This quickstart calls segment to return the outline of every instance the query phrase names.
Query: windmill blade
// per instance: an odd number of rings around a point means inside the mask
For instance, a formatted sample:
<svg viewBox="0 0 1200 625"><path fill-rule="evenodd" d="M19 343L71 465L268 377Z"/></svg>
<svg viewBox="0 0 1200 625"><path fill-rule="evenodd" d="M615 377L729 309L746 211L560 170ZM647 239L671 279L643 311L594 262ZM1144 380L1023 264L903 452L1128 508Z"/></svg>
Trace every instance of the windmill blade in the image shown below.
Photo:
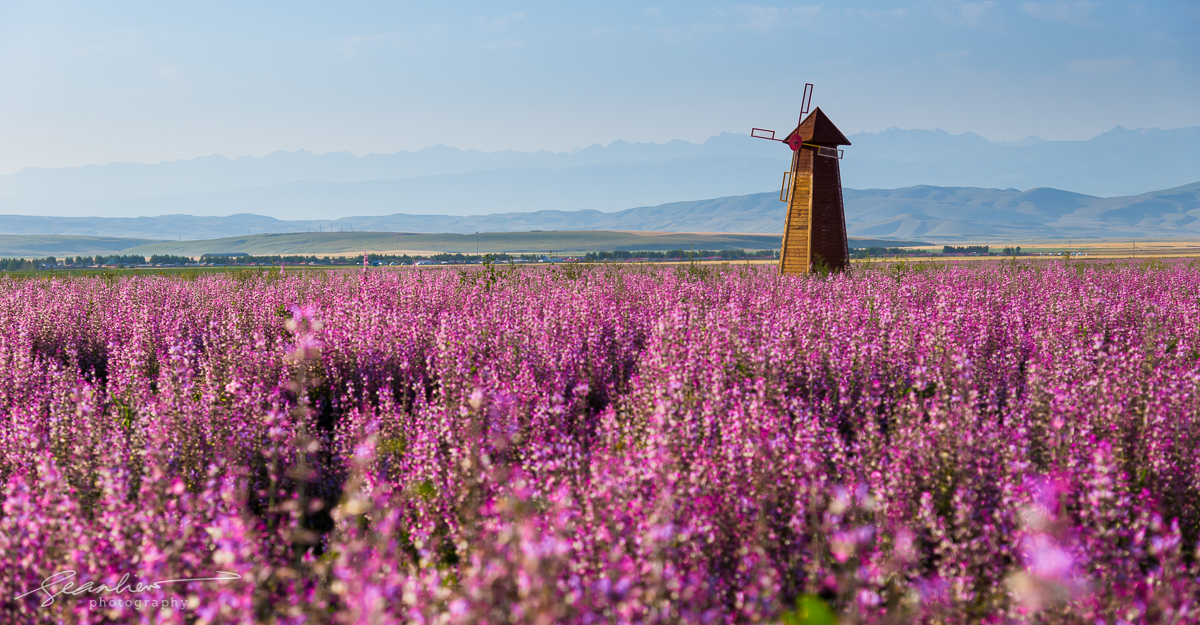
<svg viewBox="0 0 1200 625"><path fill-rule="evenodd" d="M756 138L780 141L779 139L775 139L775 131L771 130L757 128L753 128L751 135L752 137Z"/></svg>
<svg viewBox="0 0 1200 625"><path fill-rule="evenodd" d="M817 154L820 156L842 160L843 156L844 150L836 148L819 146L817 148Z"/></svg>
<svg viewBox="0 0 1200 625"><path fill-rule="evenodd" d="M844 150L838 148L822 146L811 143L801 143L802 147L812 148L819 156L838 159L842 159L844 154Z"/></svg>
<svg viewBox="0 0 1200 625"><path fill-rule="evenodd" d="M811 101L813 89L813 83L806 83L802 97L800 117L800 122L802 122L804 115L808 114L810 110Z"/></svg>

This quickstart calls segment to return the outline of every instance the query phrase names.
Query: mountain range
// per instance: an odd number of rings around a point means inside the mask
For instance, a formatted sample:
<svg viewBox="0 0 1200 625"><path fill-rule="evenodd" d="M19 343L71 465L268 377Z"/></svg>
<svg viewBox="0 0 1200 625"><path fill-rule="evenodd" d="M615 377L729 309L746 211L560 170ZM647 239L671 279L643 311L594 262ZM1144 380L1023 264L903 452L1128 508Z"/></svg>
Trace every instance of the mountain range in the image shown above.
<svg viewBox="0 0 1200 625"><path fill-rule="evenodd" d="M436 146L422 150L360 156L344 153L278 152L261 157L226 158L218 155L153 164L116 163L65 168L31 168L0 177L0 214L128 217L180 214L214 216L244 213L331 225L348 216L420 215L465 217L510 213L593 211L613 213L632 207L748 195L777 188L789 157L786 147L740 134L724 133L701 143L672 141L663 144L615 142L567 152L485 152ZM1034 137L1014 142L992 141L970 133L952 134L939 130L889 130L851 135L842 166L843 184L854 189L892 189L912 186L1054 188L1094 197L1125 196L1192 183L1200 170L1200 127L1130 130L1119 127L1085 141L1050 141ZM199 238L205 235L186 229L170 233L170 237Z"/></svg>
<svg viewBox="0 0 1200 625"><path fill-rule="evenodd" d="M881 239L919 239L936 242L973 241L1012 241L1036 238L1200 238L1200 181L1179 187L1137 195L1102 198L1050 188L1028 190L922 186L893 189L843 190L849 236ZM783 229L784 209L775 192L638 207L615 212L550 210L465 216L400 214L346 217L330 220L283 220L257 214L239 214L223 217L184 215L128 218L0 216L0 232L12 235L58 235L137 238L149 240L196 240L269 233L338 232L448 233L547 231L615 231L779 234Z"/></svg>

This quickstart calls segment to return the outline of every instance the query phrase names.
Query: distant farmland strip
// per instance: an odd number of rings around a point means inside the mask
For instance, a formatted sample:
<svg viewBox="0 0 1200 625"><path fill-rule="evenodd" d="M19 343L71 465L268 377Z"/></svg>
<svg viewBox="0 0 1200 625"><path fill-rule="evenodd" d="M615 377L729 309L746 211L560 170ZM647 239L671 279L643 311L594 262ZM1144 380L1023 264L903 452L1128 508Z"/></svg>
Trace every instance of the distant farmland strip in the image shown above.
<svg viewBox="0 0 1200 625"><path fill-rule="evenodd" d="M380 253L406 253L424 255L443 253L583 254L587 252L697 250L766 250L779 248L782 238L777 234L621 232L617 231L530 231L469 234L428 234L381 232L291 233L253 235L189 241L161 241L107 237L28 235L0 235L0 257L30 257L90 255L119 253L144 255L166 254L196 257L205 254L298 255L336 255L359 254L365 251ZM922 242L877 239L851 239L851 247L924 245Z"/></svg>

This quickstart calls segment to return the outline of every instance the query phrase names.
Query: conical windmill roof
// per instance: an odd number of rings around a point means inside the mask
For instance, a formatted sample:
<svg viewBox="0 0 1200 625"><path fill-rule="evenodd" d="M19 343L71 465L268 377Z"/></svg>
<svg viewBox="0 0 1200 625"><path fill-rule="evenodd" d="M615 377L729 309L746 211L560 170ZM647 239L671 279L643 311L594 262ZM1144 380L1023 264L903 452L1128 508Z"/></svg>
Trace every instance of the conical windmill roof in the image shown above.
<svg viewBox="0 0 1200 625"><path fill-rule="evenodd" d="M789 136L799 133L805 142L828 146L843 145L851 145L851 143L845 136L829 119L818 106L809 114Z"/></svg>

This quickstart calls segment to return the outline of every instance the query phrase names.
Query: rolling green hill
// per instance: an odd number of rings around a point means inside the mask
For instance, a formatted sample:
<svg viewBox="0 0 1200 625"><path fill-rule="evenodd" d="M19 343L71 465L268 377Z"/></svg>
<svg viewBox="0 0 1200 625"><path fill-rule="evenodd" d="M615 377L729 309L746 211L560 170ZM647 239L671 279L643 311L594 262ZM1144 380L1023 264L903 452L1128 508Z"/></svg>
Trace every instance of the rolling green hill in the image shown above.
<svg viewBox="0 0 1200 625"><path fill-rule="evenodd" d="M103 236L35 235L14 235L0 234L0 257L37 258L66 256L115 254L131 247L159 243L151 239L138 239Z"/></svg>

